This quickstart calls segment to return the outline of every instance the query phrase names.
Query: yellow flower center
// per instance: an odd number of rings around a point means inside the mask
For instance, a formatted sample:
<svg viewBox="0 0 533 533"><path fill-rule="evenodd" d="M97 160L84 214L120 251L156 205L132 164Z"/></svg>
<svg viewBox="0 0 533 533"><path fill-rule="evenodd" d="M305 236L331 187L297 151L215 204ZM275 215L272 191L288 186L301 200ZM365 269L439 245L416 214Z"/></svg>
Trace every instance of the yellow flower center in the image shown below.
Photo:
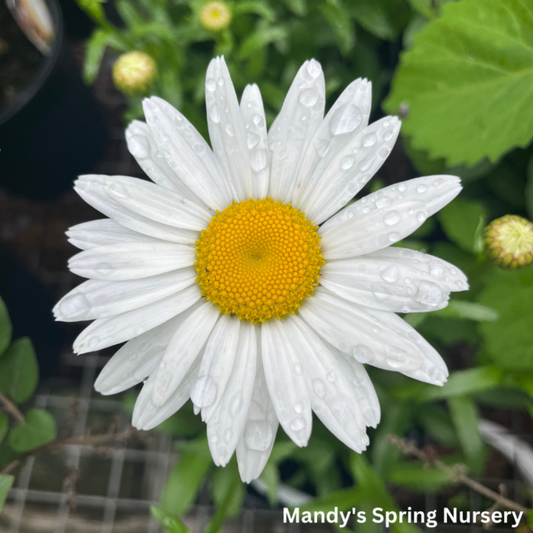
<svg viewBox="0 0 533 533"><path fill-rule="evenodd" d="M318 228L305 218L304 214L290 205L268 199L252 200L235 202L213 217L206 230L202 231L196 247L197 253L196 269L198 276L197 280L203 295L217 307L221 313L227 314L231 313L256 323L294 313L304 298L312 293L319 277L319 271L324 262L320 253Z"/></svg>
<svg viewBox="0 0 533 533"><path fill-rule="evenodd" d="M489 256L502 267L512 269L520 268L529 264L533 261L533 223L521 217L513 215L507 215L493 221L485 228L484 232L485 248Z"/></svg>
<svg viewBox="0 0 533 533"><path fill-rule="evenodd" d="M203 6L200 12L200 24L206 29L212 31L219 31L227 27L231 20L231 13L228 5L222 2L209 2Z"/></svg>

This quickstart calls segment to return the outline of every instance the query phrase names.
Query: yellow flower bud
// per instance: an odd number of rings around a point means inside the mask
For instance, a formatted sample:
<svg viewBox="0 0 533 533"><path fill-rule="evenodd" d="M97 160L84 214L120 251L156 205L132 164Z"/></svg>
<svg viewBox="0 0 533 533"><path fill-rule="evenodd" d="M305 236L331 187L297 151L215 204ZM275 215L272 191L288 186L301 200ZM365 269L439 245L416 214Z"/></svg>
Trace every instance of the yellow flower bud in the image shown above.
<svg viewBox="0 0 533 533"><path fill-rule="evenodd" d="M229 26L232 17L229 5L223 2L208 2L201 8L199 17L201 25L206 29L215 32L221 31Z"/></svg>
<svg viewBox="0 0 533 533"><path fill-rule="evenodd" d="M115 63L113 69L113 80L116 88L125 94L130 95L141 95L147 92L149 88L155 80L157 76L157 67L153 58L143 52L137 51L133 51L121 55Z"/></svg>
<svg viewBox="0 0 533 533"><path fill-rule="evenodd" d="M483 238L485 251L488 257L502 268L509 269L520 269L532 263L533 259L533 223L524 218L513 215L506 215L491 222L484 230Z"/></svg>

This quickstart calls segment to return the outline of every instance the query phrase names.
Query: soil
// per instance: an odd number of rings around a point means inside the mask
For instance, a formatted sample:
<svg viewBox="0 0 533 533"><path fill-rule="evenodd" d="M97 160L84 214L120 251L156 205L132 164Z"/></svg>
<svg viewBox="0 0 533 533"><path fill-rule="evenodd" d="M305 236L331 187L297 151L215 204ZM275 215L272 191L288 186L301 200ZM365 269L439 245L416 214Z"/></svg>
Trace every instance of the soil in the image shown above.
<svg viewBox="0 0 533 533"><path fill-rule="evenodd" d="M45 58L29 40L18 25L8 9L4 0L0 0L0 112L12 105L26 88L30 85L38 70Z"/></svg>

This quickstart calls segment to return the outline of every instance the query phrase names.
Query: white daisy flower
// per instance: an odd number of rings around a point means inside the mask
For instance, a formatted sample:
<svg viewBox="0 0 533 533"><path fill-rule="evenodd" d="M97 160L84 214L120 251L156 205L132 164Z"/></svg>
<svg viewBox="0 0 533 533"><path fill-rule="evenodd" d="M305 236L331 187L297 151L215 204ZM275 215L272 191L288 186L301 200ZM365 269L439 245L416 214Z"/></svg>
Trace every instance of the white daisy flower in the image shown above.
<svg viewBox="0 0 533 533"><path fill-rule="evenodd" d="M133 415L133 423L138 429L150 430L181 408L189 397L207 425L208 441L215 464L226 465L235 450L242 479L248 482L260 475L269 457L279 424L298 446L306 446L311 433L313 411L331 432L354 451L362 452L369 443L365 427L378 425L381 408L363 364L368 364L437 385L445 383L448 369L438 353L396 313L426 312L446 307L450 292L468 289L465 276L455 267L435 257L391 245L404 238L460 193L460 180L452 176L427 176L387 187L343 208L378 170L390 152L400 129L399 119L389 116L369 125L371 83L360 78L348 86L324 118L325 86L321 65L309 60L298 71L279 115L268 132L259 87L252 85L245 88L240 105L223 57L210 62L206 79L207 116L212 149L181 113L156 96L144 101L146 122L132 122L126 133L129 150L154 183L129 177L90 175L79 178L74 187L82 198L109 218L77 225L67 232L71 243L83 250L69 261L72 272L90 279L66 295L54 309L58 321L95 320L75 339L74 350L80 354L125 342L99 375L95 387L101 394L115 394L144 381Z"/></svg>

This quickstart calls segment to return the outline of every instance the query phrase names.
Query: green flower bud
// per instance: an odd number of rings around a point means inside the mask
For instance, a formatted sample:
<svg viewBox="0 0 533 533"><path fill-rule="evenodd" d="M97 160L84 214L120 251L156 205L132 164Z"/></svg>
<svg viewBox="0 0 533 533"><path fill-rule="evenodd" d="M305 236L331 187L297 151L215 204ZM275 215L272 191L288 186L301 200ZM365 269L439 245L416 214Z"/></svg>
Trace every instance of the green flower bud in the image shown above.
<svg viewBox="0 0 533 533"><path fill-rule="evenodd" d="M513 215L507 215L493 221L484 229L483 238L485 251L488 257L502 268L509 269L520 269L532 263L533 259L533 223L524 218Z"/></svg>
<svg viewBox="0 0 533 533"><path fill-rule="evenodd" d="M199 16L201 25L206 29L215 32L221 31L229 26L232 17L229 5L223 2L216 1L214 2L208 2L201 8Z"/></svg>
<svg viewBox="0 0 533 533"><path fill-rule="evenodd" d="M124 54L119 57L115 63L113 69L113 80L116 88L125 94L133 96L145 94L157 77L157 67L153 58L143 52L137 51L133 51Z"/></svg>

